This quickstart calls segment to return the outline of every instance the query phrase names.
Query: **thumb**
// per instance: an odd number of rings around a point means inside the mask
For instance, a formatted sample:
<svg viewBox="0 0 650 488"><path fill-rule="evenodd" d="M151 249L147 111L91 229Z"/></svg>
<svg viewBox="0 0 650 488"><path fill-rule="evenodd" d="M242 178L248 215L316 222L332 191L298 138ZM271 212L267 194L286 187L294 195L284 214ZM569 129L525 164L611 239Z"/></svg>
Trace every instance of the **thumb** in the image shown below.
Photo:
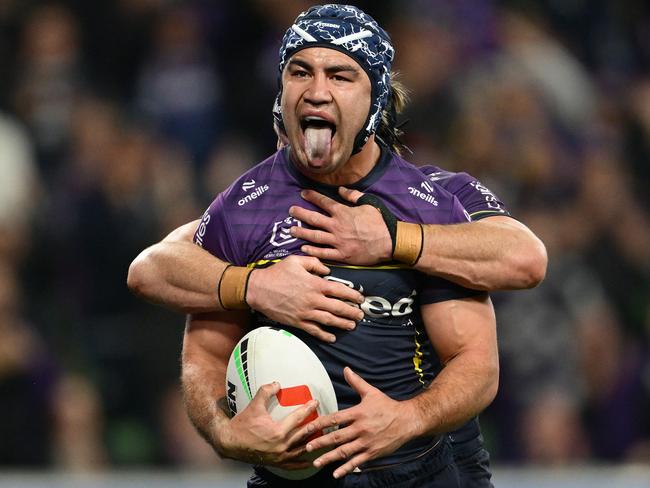
<svg viewBox="0 0 650 488"><path fill-rule="evenodd" d="M364 194L357 190L349 189L345 187L339 187L339 194L346 200L354 204L356 204L358 200Z"/></svg>
<svg viewBox="0 0 650 488"><path fill-rule="evenodd" d="M327 275L330 273L330 269L321 262L318 258L314 257L303 257L301 260L302 265L306 271L323 276L323 275Z"/></svg>
<svg viewBox="0 0 650 488"><path fill-rule="evenodd" d="M375 388L365 381L362 377L357 374L349 367L344 367L344 376L346 381L360 396L362 398L367 394Z"/></svg>
<svg viewBox="0 0 650 488"><path fill-rule="evenodd" d="M280 391L280 385L277 381L272 383L262 385L258 390L251 402L251 406L258 408L263 408L268 411L271 399Z"/></svg>

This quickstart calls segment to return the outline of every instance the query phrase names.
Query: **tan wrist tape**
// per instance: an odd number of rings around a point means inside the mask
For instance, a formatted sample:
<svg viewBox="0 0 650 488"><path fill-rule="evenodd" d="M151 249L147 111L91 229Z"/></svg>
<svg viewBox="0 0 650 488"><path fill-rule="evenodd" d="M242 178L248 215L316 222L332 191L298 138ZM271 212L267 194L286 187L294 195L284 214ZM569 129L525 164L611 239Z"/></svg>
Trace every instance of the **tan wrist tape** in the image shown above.
<svg viewBox="0 0 650 488"><path fill-rule="evenodd" d="M249 278L254 268L241 267L230 265L223 272L218 285L218 298L223 309L226 310L243 310L249 308L246 302L246 294Z"/></svg>
<svg viewBox="0 0 650 488"><path fill-rule="evenodd" d="M418 261L422 253L424 236L423 228L421 224L409 223L398 221L396 231L395 250L394 248L393 258L398 261L406 264L413 267Z"/></svg>

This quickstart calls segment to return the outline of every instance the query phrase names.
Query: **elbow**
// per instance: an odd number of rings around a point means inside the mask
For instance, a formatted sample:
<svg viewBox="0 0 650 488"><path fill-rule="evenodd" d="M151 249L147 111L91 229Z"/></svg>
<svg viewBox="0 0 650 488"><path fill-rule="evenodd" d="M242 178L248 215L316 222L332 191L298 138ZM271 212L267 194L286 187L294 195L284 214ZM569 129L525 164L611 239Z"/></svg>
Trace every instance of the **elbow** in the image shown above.
<svg viewBox="0 0 650 488"><path fill-rule="evenodd" d="M524 283L524 288L533 288L540 284L544 279L546 275L548 260L547 252L545 247L541 240L537 239L536 238L525 254L522 266L522 272Z"/></svg>
<svg viewBox="0 0 650 488"><path fill-rule="evenodd" d="M514 272L510 283L505 283L505 289L529 289L537 286L545 279L548 261L546 249L543 243L535 237L523 247L511 254L509 269ZM509 276L506 272L505 276Z"/></svg>
<svg viewBox="0 0 650 488"><path fill-rule="evenodd" d="M127 277L127 286L132 293L140 297L147 296L147 293L153 280L150 275L150 262L151 258L148 250L145 250L133 260L129 267Z"/></svg>

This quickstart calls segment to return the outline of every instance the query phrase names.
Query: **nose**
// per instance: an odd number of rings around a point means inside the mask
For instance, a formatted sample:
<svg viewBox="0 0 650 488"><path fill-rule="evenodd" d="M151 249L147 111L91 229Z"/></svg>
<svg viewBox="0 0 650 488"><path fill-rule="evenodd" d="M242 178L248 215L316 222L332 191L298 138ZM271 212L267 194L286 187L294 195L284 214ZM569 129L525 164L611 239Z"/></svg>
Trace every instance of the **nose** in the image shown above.
<svg viewBox="0 0 650 488"><path fill-rule="evenodd" d="M305 101L313 105L321 105L326 104L332 101L332 95L328 83L327 76L323 73L317 73L312 78L308 88L304 94Z"/></svg>

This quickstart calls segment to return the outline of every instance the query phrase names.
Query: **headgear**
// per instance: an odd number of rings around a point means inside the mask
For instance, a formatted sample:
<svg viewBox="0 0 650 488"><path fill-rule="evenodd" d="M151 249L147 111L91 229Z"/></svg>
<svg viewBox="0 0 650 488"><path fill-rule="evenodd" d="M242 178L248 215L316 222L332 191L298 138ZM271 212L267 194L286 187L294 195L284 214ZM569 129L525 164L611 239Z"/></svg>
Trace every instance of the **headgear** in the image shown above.
<svg viewBox="0 0 650 488"><path fill-rule="evenodd" d="M314 6L299 15L292 26L285 33L279 53L279 80L280 90L274 103L273 114L280 127L284 128L281 109L282 85L281 80L284 67L292 55L303 49L313 47L324 47L337 50L356 60L368 75L371 83L371 105L365 124L355 138L352 154L359 152L370 136L376 131L391 93L390 74L394 51L389 35L384 31L374 19L356 7L347 5L328 4L320 6Z"/></svg>

